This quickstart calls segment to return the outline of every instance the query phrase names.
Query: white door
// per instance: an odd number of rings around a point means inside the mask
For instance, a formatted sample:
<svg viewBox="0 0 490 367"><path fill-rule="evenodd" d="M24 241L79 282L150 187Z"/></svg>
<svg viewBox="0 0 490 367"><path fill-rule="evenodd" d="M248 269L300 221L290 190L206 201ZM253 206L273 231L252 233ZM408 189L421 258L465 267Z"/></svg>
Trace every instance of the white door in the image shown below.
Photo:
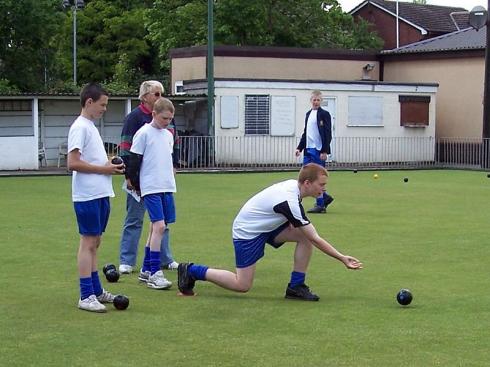
<svg viewBox="0 0 490 367"><path fill-rule="evenodd" d="M335 135L336 121L336 98L334 97L324 97L322 102L321 107L329 112L331 116L332 128L331 154L328 156L327 161L335 161L335 154L336 148L335 150L336 142Z"/></svg>

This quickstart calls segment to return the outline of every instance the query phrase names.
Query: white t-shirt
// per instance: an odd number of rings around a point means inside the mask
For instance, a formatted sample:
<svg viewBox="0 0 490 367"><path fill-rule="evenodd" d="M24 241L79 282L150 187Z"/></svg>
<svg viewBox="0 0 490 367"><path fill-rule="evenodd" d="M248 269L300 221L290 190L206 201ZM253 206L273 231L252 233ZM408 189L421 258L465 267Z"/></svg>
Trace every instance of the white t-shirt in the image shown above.
<svg viewBox="0 0 490 367"><path fill-rule="evenodd" d="M105 165L108 160L100 134L95 126L94 122L80 115L71 125L68 136L68 152L78 149L81 155L80 159L88 163L96 165ZM72 200L75 202L87 201L107 197L115 197L112 185L112 176L108 175L93 173L87 173L74 171L72 177Z"/></svg>
<svg viewBox="0 0 490 367"><path fill-rule="evenodd" d="M305 226L310 223L304 212L301 202L299 189L297 180L288 180L273 185L260 192L247 201L238 214L233 223L232 232L233 239L252 239L263 233L269 232L277 228L288 221L295 227Z"/></svg>
<svg viewBox="0 0 490 367"><path fill-rule="evenodd" d="M317 110L312 109L308 118L307 124L306 139L306 148L313 148L321 151L322 146L322 142L321 137L319 133L317 121Z"/></svg>
<svg viewBox="0 0 490 367"><path fill-rule="evenodd" d="M139 155L143 155L143 159L140 171L140 187L142 196L155 193L172 192L176 192L176 186L173 168L172 151L173 153L173 135L169 130L156 128L149 123L140 128L134 136L130 151Z"/></svg>

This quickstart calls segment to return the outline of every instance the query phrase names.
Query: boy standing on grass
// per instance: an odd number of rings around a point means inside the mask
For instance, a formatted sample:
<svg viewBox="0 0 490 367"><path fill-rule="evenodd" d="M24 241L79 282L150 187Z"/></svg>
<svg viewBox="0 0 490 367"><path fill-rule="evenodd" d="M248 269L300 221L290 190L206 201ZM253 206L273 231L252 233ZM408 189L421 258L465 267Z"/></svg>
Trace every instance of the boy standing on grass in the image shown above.
<svg viewBox="0 0 490 367"><path fill-rule="evenodd" d="M323 99L322 94L319 90L314 90L311 94L310 100L312 108L306 114L304 131L294 154L298 157L303 150L303 165L310 163L315 163L324 167L328 156L331 152L330 146L332 138L332 130L331 117L328 111L322 109L321 104ZM316 205L311 209L307 213L326 213L327 206L333 202L334 198L325 191L316 198Z"/></svg>
<svg viewBox="0 0 490 367"><path fill-rule="evenodd" d="M236 262L236 273L225 270L210 268L206 266L189 263L180 263L178 269L178 285L180 292L184 295L194 295L193 289L196 280L206 280L226 289L238 292L246 292L252 287L257 261L264 256L264 250L266 242L277 249L287 242L296 243L292 271L290 281L286 288L285 298L308 301L318 301L319 297L310 291L309 287L305 283L306 274L314 246L324 253L340 261L349 269L362 269L362 263L355 258L338 252L335 247L319 236L315 229L306 216L301 202L304 197L318 197L325 189L328 173L325 167L311 163L302 167L297 180L288 180L270 186L249 199L241 209L234 221L232 231Z"/></svg>
<svg viewBox="0 0 490 367"><path fill-rule="evenodd" d="M151 221L148 241L145 247L145 254L142 268L139 275L139 280L146 283L148 288L157 289L167 289L171 287L172 283L164 277L164 273L161 269L160 246L167 224L175 222L176 217L173 194L176 190L172 156L174 140L172 134L167 128L174 116L175 109L171 101L165 98L160 98L153 104L152 119L151 123L143 125L134 136L130 152L129 163L127 169L127 174L132 187L140 192Z"/></svg>
<svg viewBox="0 0 490 367"><path fill-rule="evenodd" d="M113 295L102 288L97 270L97 250L101 242L101 237L107 225L110 211L109 197L114 197L111 174L124 173L124 164L115 165L108 160L100 134L95 125L95 121L102 117L107 108L108 100L108 94L99 84L89 83L82 89L80 99L82 108L80 116L74 121L69 130L67 165L69 170L73 171L72 180L72 198L79 228L80 240L78 255L77 259L80 285L80 298L78 304L79 309L95 312L107 312L106 308L102 303L112 303L114 299Z"/></svg>
<svg viewBox="0 0 490 367"><path fill-rule="evenodd" d="M164 91L163 85L159 81L151 80L141 82L139 93L140 104L128 114L124 120L121 137L120 151L120 155L124 162L128 163L133 138L136 132L144 125L152 121L152 114L154 103L163 95ZM145 207L142 201L138 202L132 195L128 193L126 203L126 217L124 221L120 244L120 261L119 270L121 274L128 274L132 273L137 261L138 247L143 225L145 211ZM168 228L164 231L161 247L161 257L162 267L171 270L176 270L178 265L173 257L170 246L170 234ZM174 138L173 159L174 168L177 168L178 164L180 148L180 140L175 125L171 122L167 129L172 132Z"/></svg>

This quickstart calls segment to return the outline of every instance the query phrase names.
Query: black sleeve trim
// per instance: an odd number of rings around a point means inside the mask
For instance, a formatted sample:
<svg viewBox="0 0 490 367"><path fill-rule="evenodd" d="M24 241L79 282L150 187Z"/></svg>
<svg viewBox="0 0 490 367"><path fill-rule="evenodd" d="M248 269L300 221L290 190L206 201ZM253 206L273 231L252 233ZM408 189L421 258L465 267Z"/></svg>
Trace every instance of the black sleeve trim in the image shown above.
<svg viewBox="0 0 490 367"><path fill-rule="evenodd" d="M128 160L128 164L126 168L126 177L130 180L132 185L135 189L139 191L140 189L140 185L139 178L140 170L143 158L143 155L141 155L134 153L130 152L130 155Z"/></svg>
<svg viewBox="0 0 490 367"><path fill-rule="evenodd" d="M273 207L274 212L284 215L288 221L289 222L295 227L300 227L306 225L306 224L296 218L293 214L287 201L285 201L278 204ZM309 221L304 212L303 208L300 203L301 214L304 220L308 222L309 224Z"/></svg>

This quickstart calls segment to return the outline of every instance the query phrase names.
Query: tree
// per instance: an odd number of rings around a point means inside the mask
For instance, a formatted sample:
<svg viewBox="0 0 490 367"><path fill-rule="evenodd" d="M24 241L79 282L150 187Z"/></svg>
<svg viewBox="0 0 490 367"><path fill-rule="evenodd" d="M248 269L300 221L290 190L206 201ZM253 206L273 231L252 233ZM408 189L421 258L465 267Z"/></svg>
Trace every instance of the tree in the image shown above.
<svg viewBox="0 0 490 367"><path fill-rule="evenodd" d="M207 0L155 0L152 8L146 14L146 26L149 33L148 37L158 50L158 56L161 61L161 66L168 69L168 52L171 48L193 46L206 44L207 36Z"/></svg>
<svg viewBox="0 0 490 367"><path fill-rule="evenodd" d="M217 0L215 4L215 44L238 45L309 47L364 49L376 49L382 46L381 39L369 31L365 21L355 22L349 14L344 13L336 0L322 2L331 6L328 12L322 9L320 0ZM150 40L159 46L159 57L163 62L163 66L167 67L168 51L173 48L207 44L207 0L155 0L153 9L147 12L147 25Z"/></svg>
<svg viewBox="0 0 490 367"><path fill-rule="evenodd" d="M119 85L128 85L139 82L143 74L150 74L154 72L154 65L159 65L153 60L155 56L151 51L151 44L146 38L147 33L144 24L144 14L152 1L142 0L92 0L86 2L85 8L77 13L77 71L79 83L82 84L91 81L108 82L114 82ZM69 79L72 69L72 53L71 38L65 36L72 33L72 13L68 11L63 27L63 36L58 37L56 41L59 47L58 55L62 72L61 79ZM124 80L117 80L114 78L121 78L124 74ZM117 65L120 73L116 73ZM128 73L121 73L123 69Z"/></svg>
<svg viewBox="0 0 490 367"><path fill-rule="evenodd" d="M59 0L1 0L0 5L0 78L5 90L39 91L44 89L48 82L47 77L55 67L54 52L50 44L53 34L59 32L62 16Z"/></svg>
<svg viewBox="0 0 490 367"><path fill-rule="evenodd" d="M216 32L217 42L224 44L305 47L372 49L380 47L380 43L375 41L377 37L365 37L364 33L367 28L365 22L355 23L351 15L344 13L336 0L325 1L311 0L250 0L246 2L238 0L224 0L218 2L216 6ZM322 9L324 5L330 5L328 12Z"/></svg>
<svg viewBox="0 0 490 367"><path fill-rule="evenodd" d="M132 90L144 79L153 78L162 79L162 71L168 71L168 51L172 48L207 44L207 0L85 0L85 9L77 11L77 72L79 85L94 80L108 84L115 90L125 91ZM263 0L215 0L215 44L238 45L313 47L364 49L369 48L380 48L381 42L368 28L364 21L355 22L350 15L343 13L336 0ZM0 91L78 91L79 86L74 86L72 80L73 64L73 11L62 11L61 0L0 0ZM328 12L322 10L323 3L332 5Z"/></svg>
<svg viewBox="0 0 490 367"><path fill-rule="evenodd" d="M425 0L413 0L413 3L418 4L426 5L427 3L427 1Z"/></svg>

